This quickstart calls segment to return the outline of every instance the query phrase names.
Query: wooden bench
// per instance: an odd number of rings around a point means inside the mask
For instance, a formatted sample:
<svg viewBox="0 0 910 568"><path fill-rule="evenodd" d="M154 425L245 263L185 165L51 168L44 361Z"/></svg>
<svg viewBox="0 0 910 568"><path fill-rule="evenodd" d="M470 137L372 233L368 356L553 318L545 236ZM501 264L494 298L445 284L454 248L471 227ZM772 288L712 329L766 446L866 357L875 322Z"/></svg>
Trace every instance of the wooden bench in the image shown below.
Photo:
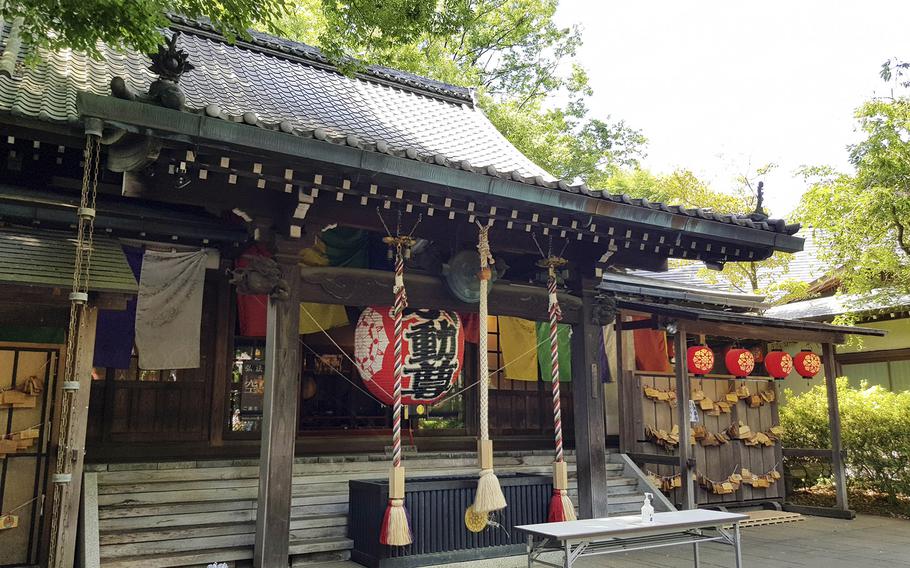
<svg viewBox="0 0 910 568"><path fill-rule="evenodd" d="M576 560L581 557L688 544L693 544L694 564L696 568L700 566L699 544L703 542L719 542L733 547L736 568L742 568L739 522L749 519L747 515L716 511L696 509L692 510L655 513L653 523L642 523L640 515L519 526L515 528L527 534L528 568L538 564L558 568L571 568ZM564 560L559 564L540 559L541 553L552 550L562 550Z"/></svg>

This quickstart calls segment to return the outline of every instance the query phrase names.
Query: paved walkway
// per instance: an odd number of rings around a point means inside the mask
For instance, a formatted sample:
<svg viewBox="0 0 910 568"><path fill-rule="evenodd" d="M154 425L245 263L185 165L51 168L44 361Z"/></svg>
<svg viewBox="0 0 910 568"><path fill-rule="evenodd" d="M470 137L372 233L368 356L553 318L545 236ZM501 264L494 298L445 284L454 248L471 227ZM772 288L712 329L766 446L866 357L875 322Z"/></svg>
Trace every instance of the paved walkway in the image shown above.
<svg viewBox="0 0 910 568"><path fill-rule="evenodd" d="M800 522L743 529L744 568L859 568L910 567L910 521L871 516L860 516L852 522L811 516ZM689 568L693 567L691 546L678 546L650 551L644 551L581 559L576 565L580 568ZM712 543L701 545L703 568L734 567L732 548ZM525 557L512 557L475 562L447 565L452 568L523 568L527 566Z"/></svg>

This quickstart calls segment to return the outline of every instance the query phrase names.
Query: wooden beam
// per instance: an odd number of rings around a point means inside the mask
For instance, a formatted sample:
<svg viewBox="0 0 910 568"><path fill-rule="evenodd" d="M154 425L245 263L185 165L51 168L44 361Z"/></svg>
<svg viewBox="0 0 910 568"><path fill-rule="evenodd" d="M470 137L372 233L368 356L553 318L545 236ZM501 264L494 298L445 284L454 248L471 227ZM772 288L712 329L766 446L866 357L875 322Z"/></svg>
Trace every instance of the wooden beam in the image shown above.
<svg viewBox="0 0 910 568"><path fill-rule="evenodd" d="M81 557L80 568L101 568L100 556L98 502L98 492L97 473L86 473L84 477L82 516L80 525L81 543Z"/></svg>
<svg viewBox="0 0 910 568"><path fill-rule="evenodd" d="M822 348L822 357L824 366L830 430L831 434L831 449L832 469L835 477L836 499L836 507L841 510L849 510L844 461L842 453L843 446L841 432L841 423L837 393L836 379L837 375L834 349L831 343L823 343Z"/></svg>
<svg viewBox="0 0 910 568"><path fill-rule="evenodd" d="M69 424L66 431L61 432L59 423L54 427L55 434L51 440L61 440L64 445L63 459L71 461L68 470L71 474L71 480L67 483L55 484L52 515L57 519L57 530L51 565L55 568L68 568L74 565L81 494L85 440L88 420L98 308L92 305L85 305L76 324L76 345L74 367L74 377L64 377L58 384L57 401L65 400L62 391L64 381L78 382L78 389L73 393ZM56 455L57 447L52 447L52 453ZM59 410L54 416L60 416Z"/></svg>
<svg viewBox="0 0 910 568"><path fill-rule="evenodd" d="M895 349L872 351L865 351L849 353L839 353L835 355L838 365L851 364L896 361L910 360L910 348L900 348Z"/></svg>
<svg viewBox="0 0 910 568"><path fill-rule="evenodd" d="M216 447L224 446L223 433L227 416L225 408L225 402L229 395L231 386L234 331L234 313L236 306L232 291L232 286L222 270L217 282L217 311L216 322L213 382L210 411L209 440L211 446ZM226 262L222 262L222 269L227 269L230 265Z"/></svg>
<svg viewBox="0 0 910 568"><path fill-rule="evenodd" d="M595 283L588 282L582 293L581 321L573 326L572 343L573 406L580 518L600 518L608 516L605 425L604 418L605 410L603 388L600 381L598 356L603 347L600 336L600 326L593 323Z"/></svg>
<svg viewBox="0 0 910 568"><path fill-rule="evenodd" d="M850 520L855 519L856 515L855 511L849 510L842 510L828 507L800 505L791 503L784 503L782 507L784 511L798 513L812 516Z"/></svg>
<svg viewBox="0 0 910 568"><path fill-rule="evenodd" d="M691 333L742 339L755 339L771 341L799 341L819 343L827 343L841 344L845 342L845 337L843 333L759 326L703 320L686 320L686 327Z"/></svg>
<svg viewBox="0 0 910 568"><path fill-rule="evenodd" d="M817 448L782 448L782 456L787 457L807 458L805 457L830 459L832 456L832 450L828 448L821 449ZM842 451L842 456L846 453Z"/></svg>
<svg viewBox="0 0 910 568"><path fill-rule="evenodd" d="M689 405L690 397L690 385L685 355L687 351L687 331L683 323L679 321L677 333L674 338L675 344L676 361L675 365L676 389L678 400L676 408L679 428L678 463L682 481L680 492L681 505L683 509L692 509L696 508L695 497L695 468L694 459L691 454L691 447L689 443L691 426Z"/></svg>
<svg viewBox="0 0 910 568"><path fill-rule="evenodd" d="M300 267L302 277L301 296L307 302L338 304L359 306L378 305L388 305L390 301L388 290L393 286L394 272L341 267ZM505 281L497 281L492 286L489 299L490 315L512 316L540 320L547 314L547 290L543 287L513 284ZM441 278L424 274L408 274L407 280L409 308L441 309L472 313L477 312L477 305L460 302L450 293ZM569 294L559 294L559 300L563 315L563 322L573 324L580 321L581 299Z"/></svg>
<svg viewBox="0 0 910 568"><path fill-rule="evenodd" d="M260 465L255 544L253 561L256 568L288 567L291 496L296 429L299 371L299 327L300 275L296 250L282 250L279 242L279 252L276 256L289 289L288 299L284 300L269 299L268 307L265 363L265 386L261 435Z"/></svg>
<svg viewBox="0 0 910 568"><path fill-rule="evenodd" d="M651 454L636 452L624 452L634 461L638 463L678 466L679 460L677 456L664 454Z"/></svg>
<svg viewBox="0 0 910 568"><path fill-rule="evenodd" d="M641 404L638 399L639 395L637 384L634 374L635 364L634 336L632 331L625 330L629 322L624 320L625 315L621 311L617 316L616 320L618 381L620 433L620 442L621 450L625 453L634 451L637 447L637 439L640 433L636 428L636 418L640 413L636 406Z"/></svg>
<svg viewBox="0 0 910 568"><path fill-rule="evenodd" d="M653 316L648 319L626 322L622 325L624 330L651 329L658 329L659 325L657 316Z"/></svg>

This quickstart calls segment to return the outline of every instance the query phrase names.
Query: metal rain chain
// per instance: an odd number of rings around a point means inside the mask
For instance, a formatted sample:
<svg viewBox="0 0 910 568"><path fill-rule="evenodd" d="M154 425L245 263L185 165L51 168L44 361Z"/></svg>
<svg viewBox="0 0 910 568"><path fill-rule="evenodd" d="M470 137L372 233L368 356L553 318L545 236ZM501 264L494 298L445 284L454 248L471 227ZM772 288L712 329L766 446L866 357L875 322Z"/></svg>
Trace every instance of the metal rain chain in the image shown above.
<svg viewBox="0 0 910 568"><path fill-rule="evenodd" d="M73 448L72 431L77 392L81 385L76 373L76 354L78 331L85 322L93 245L93 238L100 152L100 129L94 130L86 128L87 135L84 153L84 168L80 203L77 213L77 233L75 247L72 291L69 296L70 302L69 322L66 343L60 421L58 430L57 453L52 480L54 484L49 555L49 566L57 566L64 560L58 557L59 524L63 513L64 504L62 498L64 486L72 482L72 467L77 462L81 448Z"/></svg>

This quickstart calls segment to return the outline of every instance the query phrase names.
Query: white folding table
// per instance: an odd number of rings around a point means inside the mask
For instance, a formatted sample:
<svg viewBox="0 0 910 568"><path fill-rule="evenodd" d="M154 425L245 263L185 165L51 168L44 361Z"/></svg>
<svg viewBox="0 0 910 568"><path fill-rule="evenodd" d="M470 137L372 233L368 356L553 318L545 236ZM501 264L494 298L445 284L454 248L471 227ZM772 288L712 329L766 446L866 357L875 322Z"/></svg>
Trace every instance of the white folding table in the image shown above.
<svg viewBox="0 0 910 568"><path fill-rule="evenodd" d="M739 522L748 519L747 515L709 510L696 509L683 511L656 513L652 523L642 523L640 515L614 517L519 526L515 528L527 534L528 568L538 564L559 568L571 568L576 560L581 557L688 544L693 544L694 564L696 568L700 567L699 544L703 542L719 542L733 547L736 568L742 568ZM559 549L564 553L563 562L559 564L539 559L543 552Z"/></svg>

